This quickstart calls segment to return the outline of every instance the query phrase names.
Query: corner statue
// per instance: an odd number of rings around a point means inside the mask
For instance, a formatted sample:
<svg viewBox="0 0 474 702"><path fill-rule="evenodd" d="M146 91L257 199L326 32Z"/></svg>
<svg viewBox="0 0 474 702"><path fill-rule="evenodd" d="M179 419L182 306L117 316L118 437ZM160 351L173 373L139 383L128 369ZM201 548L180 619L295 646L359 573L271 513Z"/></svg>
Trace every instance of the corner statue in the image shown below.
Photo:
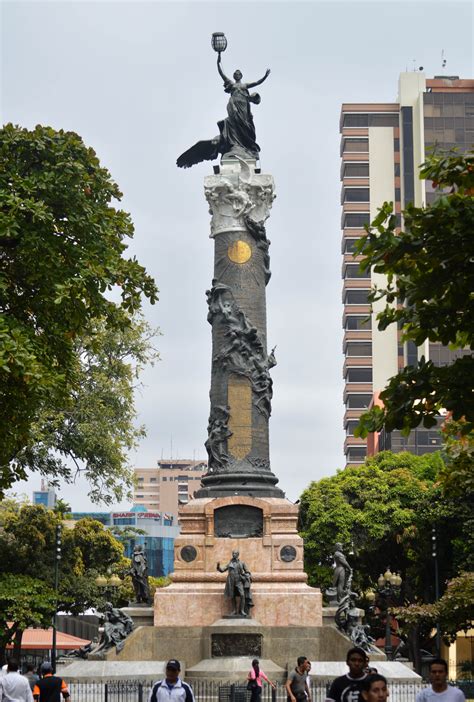
<svg viewBox="0 0 474 702"><path fill-rule="evenodd" d="M253 118L250 108L250 103L259 104L261 100L260 95L256 93L250 94L249 89L259 85L264 82L270 73L270 69L266 70L265 75L257 81L246 83L242 82L242 73L238 69L233 73L233 81L225 75L221 66L221 52L228 45L224 37L225 45L219 47L213 46L218 52L217 67L219 74L223 80L225 92L230 94L227 110L227 118L218 122L219 135L210 140L198 142L180 156L177 160L177 167L187 168L205 160L213 160L217 158L218 154L239 156L244 159L258 159L260 148L256 142L256 136Z"/></svg>
<svg viewBox="0 0 474 702"><path fill-rule="evenodd" d="M131 560L131 567L129 573L131 575L133 587L135 592L136 603L140 604L142 603L149 604L150 598L147 561L145 553L141 545L135 545Z"/></svg>
<svg viewBox="0 0 474 702"><path fill-rule="evenodd" d="M224 596L232 599L233 609L230 616L236 616L247 617L250 613L250 609L253 605L252 597L250 588L251 582L251 573L243 562L239 560L239 551L232 551L232 558L226 566L221 567L220 563L217 563L217 570L222 573L227 571L228 573L224 592ZM237 596L239 599L239 606L237 606Z"/></svg>

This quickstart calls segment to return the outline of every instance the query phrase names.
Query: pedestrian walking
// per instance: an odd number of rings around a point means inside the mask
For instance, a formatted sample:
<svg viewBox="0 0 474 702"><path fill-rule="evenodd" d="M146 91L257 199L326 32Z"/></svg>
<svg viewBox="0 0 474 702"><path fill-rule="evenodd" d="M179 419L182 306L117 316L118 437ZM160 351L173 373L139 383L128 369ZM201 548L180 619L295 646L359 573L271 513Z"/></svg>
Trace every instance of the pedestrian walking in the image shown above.
<svg viewBox="0 0 474 702"><path fill-rule="evenodd" d="M331 685L326 698L326 702L359 702L363 683L367 676L367 674L364 670L366 666L366 653L361 647L352 647L347 653L346 662L349 668L349 673L335 679Z"/></svg>
<svg viewBox="0 0 474 702"><path fill-rule="evenodd" d="M182 681L179 675L181 669L179 661L175 659L171 659L166 663L165 678L156 682L153 686L149 696L149 702L195 702L193 692L190 685Z"/></svg>
<svg viewBox="0 0 474 702"><path fill-rule="evenodd" d="M420 691L416 697L416 702L465 702L465 695L459 688L449 685L447 681L448 677L448 664L443 658L438 658L431 661L429 665L429 670L430 686Z"/></svg>
<svg viewBox="0 0 474 702"><path fill-rule="evenodd" d="M262 691L262 681L264 680L271 685L273 689L276 689L276 685L271 681L269 679L265 673L260 667L258 659L252 659L252 667L248 674L248 682L247 687L251 692L250 702L260 702Z"/></svg>
<svg viewBox="0 0 474 702"><path fill-rule="evenodd" d="M33 702L33 695L28 680L18 672L19 666L17 661L12 657L8 662L6 674L0 678L0 699L3 702Z"/></svg>
<svg viewBox="0 0 474 702"><path fill-rule="evenodd" d="M71 697L66 682L60 677L53 674L53 668L51 662L44 662L41 666L40 670L41 674L41 679L35 685L33 689L33 697L36 702L61 702L61 695L66 701Z"/></svg>
<svg viewBox="0 0 474 702"><path fill-rule="evenodd" d="M386 702L389 695L386 678L378 673L373 674L369 674L365 679L362 685L361 694L364 702Z"/></svg>
<svg viewBox="0 0 474 702"><path fill-rule="evenodd" d="M33 690L36 682L40 680L40 676L36 673L34 663L28 663L26 667L26 671L23 676L28 680L31 690Z"/></svg>
<svg viewBox="0 0 474 702"><path fill-rule="evenodd" d="M310 666L309 660L304 655L297 658L297 667L289 673L288 678L285 685L288 697L287 698L287 702L311 702L311 693L307 683L308 675L308 666Z"/></svg>

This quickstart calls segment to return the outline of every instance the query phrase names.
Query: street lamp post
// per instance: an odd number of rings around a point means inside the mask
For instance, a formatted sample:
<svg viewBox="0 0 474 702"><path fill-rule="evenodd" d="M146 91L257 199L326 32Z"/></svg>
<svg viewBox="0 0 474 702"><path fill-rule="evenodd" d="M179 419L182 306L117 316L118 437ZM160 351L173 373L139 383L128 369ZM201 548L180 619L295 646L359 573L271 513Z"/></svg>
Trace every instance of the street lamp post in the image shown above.
<svg viewBox="0 0 474 702"><path fill-rule="evenodd" d="M436 529L434 526L432 529L432 555L434 562L435 593L435 601L438 602L440 594L439 591L439 570L438 566L437 543L437 536ZM440 627L439 620L437 620L436 625L436 648L437 656L440 657L441 642Z"/></svg>
<svg viewBox="0 0 474 702"><path fill-rule="evenodd" d="M388 661L392 660L393 652L393 648L391 638L391 622L392 618L389 610L392 600L399 595L402 582L401 576L396 573L391 573L389 566L384 574L380 575L377 581L378 586L375 594L372 590L365 594L368 600L374 602L376 598L376 593L382 597L385 605L385 613L386 617L385 626L385 643L384 650Z"/></svg>
<svg viewBox="0 0 474 702"><path fill-rule="evenodd" d="M54 580L55 602L55 606L52 624L52 639L51 662L54 674L56 671L57 643L57 617L58 597L59 575L59 564L62 556L61 547L62 525L58 524L56 527L55 552L55 573Z"/></svg>

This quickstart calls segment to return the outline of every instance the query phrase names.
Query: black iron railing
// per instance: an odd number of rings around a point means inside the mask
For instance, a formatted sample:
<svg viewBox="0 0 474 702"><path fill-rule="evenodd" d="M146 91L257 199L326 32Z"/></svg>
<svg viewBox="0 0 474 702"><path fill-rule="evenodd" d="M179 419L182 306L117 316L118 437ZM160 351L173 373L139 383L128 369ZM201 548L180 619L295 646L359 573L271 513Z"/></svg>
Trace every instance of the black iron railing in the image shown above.
<svg viewBox="0 0 474 702"><path fill-rule="evenodd" d="M71 698L74 702L147 702L153 683L134 679L109 682L83 683L69 683ZM193 687L196 702L249 702L251 693L247 690L246 682L232 683L185 679ZM427 683L413 682L399 682L389 681L390 702L414 702L417 693ZM286 690L283 684L277 684L276 691L264 684L261 698L262 702L286 702L287 698ZM324 702L328 685L327 681L311 681L312 702ZM474 687L474 681L468 680L459 680L454 683L464 691L467 699L473 699ZM65 670L63 675L67 681L67 675Z"/></svg>

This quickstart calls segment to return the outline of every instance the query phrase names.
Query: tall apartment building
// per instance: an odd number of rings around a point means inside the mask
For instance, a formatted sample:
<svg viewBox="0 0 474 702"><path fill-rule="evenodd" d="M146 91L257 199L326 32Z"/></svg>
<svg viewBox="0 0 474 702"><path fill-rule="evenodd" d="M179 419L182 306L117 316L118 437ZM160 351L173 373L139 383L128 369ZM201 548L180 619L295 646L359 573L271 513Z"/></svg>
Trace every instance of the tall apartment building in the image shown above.
<svg viewBox="0 0 474 702"><path fill-rule="evenodd" d="M179 504L185 504L192 498L194 493L200 486L201 477L207 472L207 462L200 460L174 459L158 460L156 468L135 468L136 486L134 492L134 504L144 506L150 510L160 510L177 518Z"/></svg>
<svg viewBox="0 0 474 702"><path fill-rule="evenodd" d="M429 183L418 179L419 166L424 162L427 149L435 144L442 149L470 150L474 142L474 80L463 80L456 77L436 77L428 80L422 72L400 74L398 102L369 104L363 103L343 104L340 118L341 154L342 253L344 351L344 425L346 436L344 447L347 464L363 463L367 452L366 441L354 437L353 432L360 416L399 368L412 363L423 355L439 365L448 364L463 351L454 352L439 344L426 343L418 349L413 343L402 344L395 324L382 332L377 329L375 317L385 303L375 303L371 312L367 298L371 285L383 283L383 276L374 272L362 273L359 269L359 257L352 256L357 239L365 233L364 225L372 221L383 202L392 200L398 220L406 203L412 202L418 206L430 204L436 196ZM394 451L409 450L419 454L439 449L441 441L437 430L416 429L407 440L397 432L380 435L373 450L390 449Z"/></svg>

